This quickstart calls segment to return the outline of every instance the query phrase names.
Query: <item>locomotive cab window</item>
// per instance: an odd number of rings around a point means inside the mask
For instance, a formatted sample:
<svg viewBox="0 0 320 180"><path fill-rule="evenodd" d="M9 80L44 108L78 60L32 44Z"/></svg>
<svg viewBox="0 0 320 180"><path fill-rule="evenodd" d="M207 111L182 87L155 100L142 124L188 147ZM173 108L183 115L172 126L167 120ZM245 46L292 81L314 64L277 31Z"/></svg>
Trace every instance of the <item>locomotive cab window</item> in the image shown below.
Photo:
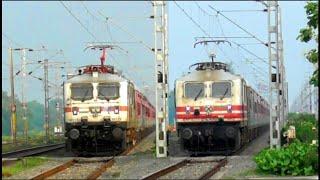
<svg viewBox="0 0 320 180"><path fill-rule="evenodd" d="M184 94L186 98L196 99L195 100L198 98L204 97L204 84L202 83L186 83L185 85Z"/></svg>
<svg viewBox="0 0 320 180"><path fill-rule="evenodd" d="M104 100L106 99L110 100L111 99L117 99L119 96L119 84L115 83L100 83L97 88L98 92L98 99Z"/></svg>
<svg viewBox="0 0 320 180"><path fill-rule="evenodd" d="M231 83L229 82L214 82L212 85L212 97L217 98L226 98L231 97Z"/></svg>
<svg viewBox="0 0 320 180"><path fill-rule="evenodd" d="M93 98L93 87L91 83L80 83L78 84L72 84L70 88L71 88L71 99L73 100L82 101L89 100Z"/></svg>

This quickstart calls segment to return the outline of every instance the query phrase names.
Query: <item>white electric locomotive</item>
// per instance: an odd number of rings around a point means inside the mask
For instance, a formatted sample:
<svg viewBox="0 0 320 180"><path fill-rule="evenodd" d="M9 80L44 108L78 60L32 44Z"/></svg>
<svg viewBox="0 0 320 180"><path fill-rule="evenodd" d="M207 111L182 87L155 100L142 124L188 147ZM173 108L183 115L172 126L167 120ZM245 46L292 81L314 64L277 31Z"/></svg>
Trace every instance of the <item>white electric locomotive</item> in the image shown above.
<svg viewBox="0 0 320 180"><path fill-rule="evenodd" d="M154 125L155 113L154 108L144 95L138 90L134 83L115 71L113 66L103 65L104 55L101 59L101 65L90 65L80 68L79 73L68 78L64 83L65 122L65 126L66 146L68 151L79 153L87 152L92 153L102 153L110 151L123 151L129 146L133 145L145 135L151 131Z"/></svg>
<svg viewBox="0 0 320 180"><path fill-rule="evenodd" d="M213 62L203 62L194 64L195 70L188 74L180 78L175 81L176 126L179 138L180 137L182 148L191 152L202 153L200 152L208 153L224 151L225 152L234 152L247 142L257 136L259 129L268 125L269 121L269 112L268 103L257 93L252 89L240 75L236 75L229 72L228 67L225 63Z"/></svg>

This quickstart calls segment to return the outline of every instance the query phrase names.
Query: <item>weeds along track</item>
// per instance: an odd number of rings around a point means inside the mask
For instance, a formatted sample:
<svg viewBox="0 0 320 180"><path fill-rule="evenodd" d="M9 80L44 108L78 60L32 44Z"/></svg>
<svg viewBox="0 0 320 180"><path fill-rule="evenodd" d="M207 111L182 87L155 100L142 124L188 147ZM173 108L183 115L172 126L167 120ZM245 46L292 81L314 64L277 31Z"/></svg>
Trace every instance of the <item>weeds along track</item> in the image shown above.
<svg viewBox="0 0 320 180"><path fill-rule="evenodd" d="M19 150L3 153L2 154L2 158L19 158L29 156L36 155L47 152L51 151L55 151L55 150L64 148L65 147L65 143L60 143L56 144L53 144L40 146L29 148Z"/></svg>

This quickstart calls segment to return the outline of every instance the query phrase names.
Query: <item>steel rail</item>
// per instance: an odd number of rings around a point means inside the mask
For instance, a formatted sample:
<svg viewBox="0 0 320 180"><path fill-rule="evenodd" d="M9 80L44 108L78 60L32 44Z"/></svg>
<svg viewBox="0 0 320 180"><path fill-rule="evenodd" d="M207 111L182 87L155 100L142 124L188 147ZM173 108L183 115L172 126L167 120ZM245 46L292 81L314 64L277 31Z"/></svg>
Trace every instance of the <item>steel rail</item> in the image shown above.
<svg viewBox="0 0 320 180"><path fill-rule="evenodd" d="M212 169L207 172L204 173L199 179L201 180L208 179L213 175L220 170L220 168L226 165L227 163L227 158L225 158L218 160L203 160L189 159L185 159L179 162L172 165L168 166L165 168L150 174L142 178L142 180L153 180L158 179L158 178L170 173L188 164L205 163L214 162L219 163L212 168Z"/></svg>
<svg viewBox="0 0 320 180"><path fill-rule="evenodd" d="M224 167L227 163L227 158L223 158L225 159L221 159L220 161L217 162L219 163L210 170L204 174L198 179L200 180L205 180L210 178L211 177L221 169L221 167Z"/></svg>
<svg viewBox="0 0 320 180"><path fill-rule="evenodd" d="M73 166L78 163L79 164L88 163L101 162L101 160L94 160L96 161L88 160L82 161L78 159L72 159L62 164L43 172L39 174L32 178L30 179L35 180L41 180L46 179L60 172L64 171L64 170ZM110 167L114 164L114 157L111 158L106 160L102 160L103 164L96 169L87 176L86 179L96 179L104 172Z"/></svg>
<svg viewBox="0 0 320 180"><path fill-rule="evenodd" d="M98 168L94 171L88 175L86 179L90 180L95 179L96 179L109 168L112 166L113 166L114 162L115 162L114 157L108 160L104 163Z"/></svg>
<svg viewBox="0 0 320 180"><path fill-rule="evenodd" d="M157 179L162 176L163 176L180 168L186 165L186 164L190 161L186 159L184 160L183 160L173 165L171 165L165 168L146 176L147 177L143 177L142 180L153 180Z"/></svg>
<svg viewBox="0 0 320 180"><path fill-rule="evenodd" d="M74 159L71 160L66 162L61 165L54 167L56 168L49 169L49 170L42 173L30 179L35 180L41 180L49 177L70 167L76 163L78 161Z"/></svg>
<svg viewBox="0 0 320 180"><path fill-rule="evenodd" d="M5 158L17 158L29 156L39 154L50 151L63 148L65 147L65 143L57 143L59 144L55 144L40 146L30 148L22 149L20 150L3 153L2 152L2 157Z"/></svg>

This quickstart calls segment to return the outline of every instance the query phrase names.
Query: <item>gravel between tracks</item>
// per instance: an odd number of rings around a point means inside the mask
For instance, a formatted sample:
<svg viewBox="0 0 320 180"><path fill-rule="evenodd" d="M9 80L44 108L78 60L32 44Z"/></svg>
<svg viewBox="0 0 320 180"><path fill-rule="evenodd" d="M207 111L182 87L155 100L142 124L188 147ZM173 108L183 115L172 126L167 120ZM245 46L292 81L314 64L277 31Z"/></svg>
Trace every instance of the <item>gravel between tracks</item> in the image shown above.
<svg viewBox="0 0 320 180"><path fill-rule="evenodd" d="M145 154L143 155L142 155L120 156L115 158L116 163L98 178L101 179L140 179L145 176L149 174L159 170L166 167L166 166L171 165L180 161L184 159L185 158L162 158L158 159L152 156L154 155L150 154Z"/></svg>
<svg viewBox="0 0 320 180"><path fill-rule="evenodd" d="M217 163L211 162L207 163L193 163L189 164L189 162L187 165L180 168L166 175L159 178L160 179L198 179L204 174L210 170L212 170L213 167L217 165Z"/></svg>
<svg viewBox="0 0 320 180"><path fill-rule="evenodd" d="M85 178L92 172L97 168L103 164L104 163L98 162L100 163L77 163L70 167L48 178L49 179L83 179Z"/></svg>
<svg viewBox="0 0 320 180"><path fill-rule="evenodd" d="M220 169L222 170L218 172L218 173L211 177L211 179L228 179L232 178L237 179L243 179L247 178L247 172L256 169L256 165L254 161L253 160L254 155L255 155L263 149L269 146L268 142L269 132L268 130L264 131L261 135L251 142L248 145L243 151L241 151L239 155L236 155L228 157L228 162L226 166ZM253 176L255 175L251 175L249 176Z"/></svg>

